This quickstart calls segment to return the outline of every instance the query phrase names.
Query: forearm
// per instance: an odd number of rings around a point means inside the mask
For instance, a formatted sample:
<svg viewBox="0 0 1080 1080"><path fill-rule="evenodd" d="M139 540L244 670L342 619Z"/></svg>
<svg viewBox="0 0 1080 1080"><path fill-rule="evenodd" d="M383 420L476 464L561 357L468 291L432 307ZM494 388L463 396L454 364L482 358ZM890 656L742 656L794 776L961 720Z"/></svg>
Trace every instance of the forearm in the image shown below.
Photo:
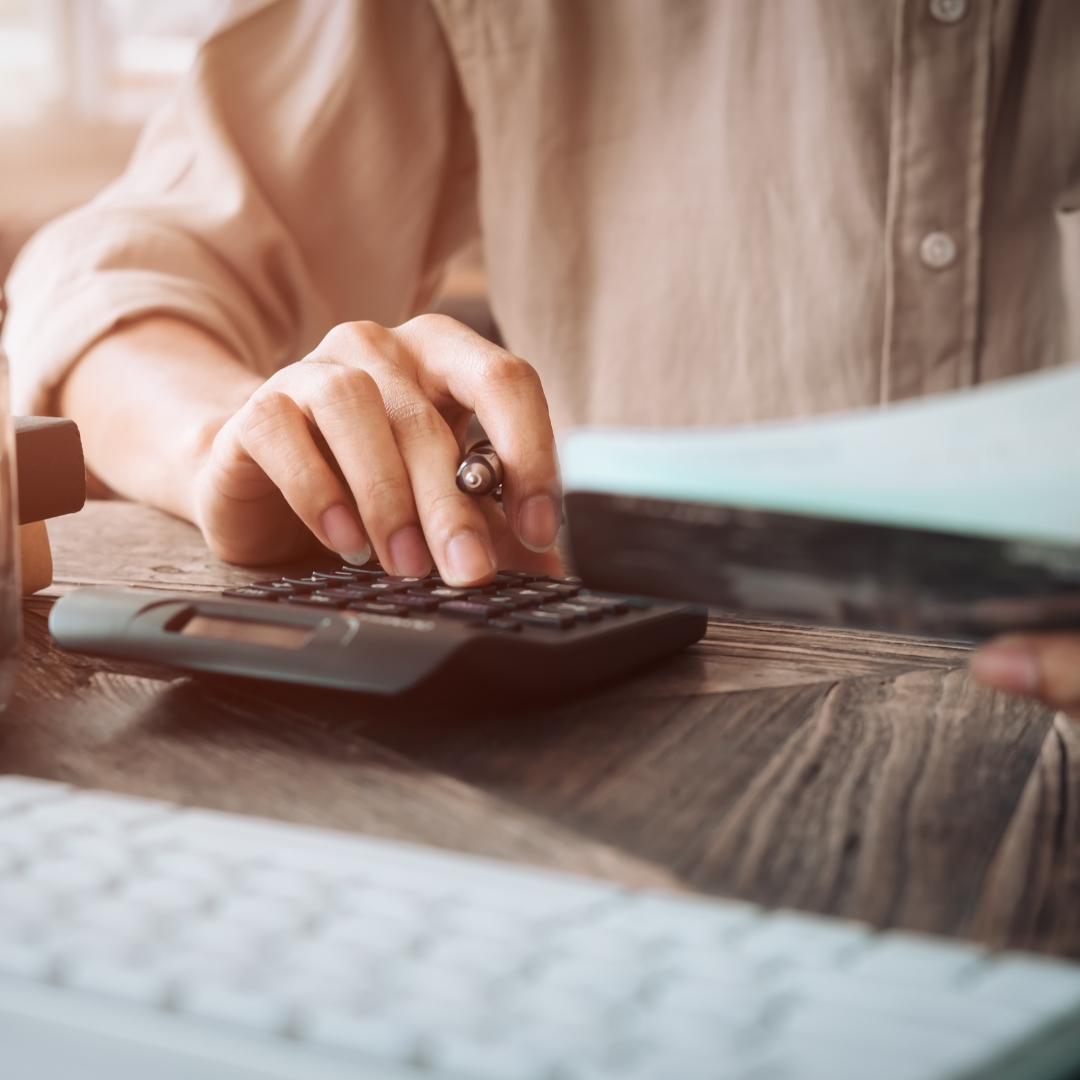
<svg viewBox="0 0 1080 1080"><path fill-rule="evenodd" d="M81 431L88 470L112 490L134 500L145 502L192 521L198 521L194 491L196 471L209 453L215 435L264 380L246 368L215 338L183 320L153 316L124 327L101 340L81 357L58 392L60 413L75 420Z"/></svg>

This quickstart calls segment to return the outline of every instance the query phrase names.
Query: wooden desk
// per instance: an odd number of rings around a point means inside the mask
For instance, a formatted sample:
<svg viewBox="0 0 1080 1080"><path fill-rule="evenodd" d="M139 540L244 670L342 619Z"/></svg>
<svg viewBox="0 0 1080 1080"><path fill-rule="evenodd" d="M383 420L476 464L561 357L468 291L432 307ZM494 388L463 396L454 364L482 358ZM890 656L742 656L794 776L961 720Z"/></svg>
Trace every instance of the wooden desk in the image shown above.
<svg viewBox="0 0 1080 1080"><path fill-rule="evenodd" d="M64 655L49 641L46 597L27 600L25 657L15 700L0 720L0 770L396 837L629 882L693 889L1052 952L1080 955L1080 725L1046 709L979 689L967 678L965 647L864 634L715 621L703 643L631 681L554 708L515 703L477 717L464 706L421 712L379 702L229 686L168 671ZM59 590L81 583L123 581L208 590L251 579L252 572L222 565L207 553L195 529L140 506L93 502L80 514L50 523Z"/></svg>

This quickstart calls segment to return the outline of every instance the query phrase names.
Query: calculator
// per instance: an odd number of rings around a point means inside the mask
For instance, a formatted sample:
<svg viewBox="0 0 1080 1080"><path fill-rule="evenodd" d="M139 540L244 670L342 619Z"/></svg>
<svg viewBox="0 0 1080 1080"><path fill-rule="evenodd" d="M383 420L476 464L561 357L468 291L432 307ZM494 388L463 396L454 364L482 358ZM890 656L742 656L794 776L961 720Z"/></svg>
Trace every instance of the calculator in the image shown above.
<svg viewBox="0 0 1080 1080"><path fill-rule="evenodd" d="M182 593L129 587L88 587L58 599L50 614L49 629L62 647L79 652L170 665L184 669L383 695L432 689L492 686L549 694L576 691L635 671L702 638L708 622L705 607L586 589L578 579L505 571L483 586L456 589L437 576L393 577L375 563L264 581L214 593Z"/></svg>

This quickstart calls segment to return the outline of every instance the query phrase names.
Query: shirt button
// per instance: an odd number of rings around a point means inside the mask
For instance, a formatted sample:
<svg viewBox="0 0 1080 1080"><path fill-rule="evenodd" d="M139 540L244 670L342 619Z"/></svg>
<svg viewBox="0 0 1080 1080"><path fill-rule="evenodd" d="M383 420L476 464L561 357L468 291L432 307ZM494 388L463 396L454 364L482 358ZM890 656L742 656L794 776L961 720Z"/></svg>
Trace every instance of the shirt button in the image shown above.
<svg viewBox="0 0 1080 1080"><path fill-rule="evenodd" d="M968 0L930 0L929 9L933 18L944 24L954 24L963 19L968 9Z"/></svg>
<svg viewBox="0 0 1080 1080"><path fill-rule="evenodd" d="M939 231L927 233L921 241L919 250L921 259L926 266L936 270L945 268L953 263L957 255L957 245L949 234Z"/></svg>

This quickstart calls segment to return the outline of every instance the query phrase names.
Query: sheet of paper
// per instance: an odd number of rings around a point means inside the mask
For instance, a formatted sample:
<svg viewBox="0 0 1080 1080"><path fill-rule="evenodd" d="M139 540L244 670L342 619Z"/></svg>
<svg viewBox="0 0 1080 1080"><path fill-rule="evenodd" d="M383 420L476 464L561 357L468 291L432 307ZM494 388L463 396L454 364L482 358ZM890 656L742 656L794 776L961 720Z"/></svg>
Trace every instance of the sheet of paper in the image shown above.
<svg viewBox="0 0 1080 1080"><path fill-rule="evenodd" d="M724 429L637 430L585 428L569 433L559 445L565 489L694 501L1013 539L1080 545L1080 363L892 406L800 420Z"/></svg>

